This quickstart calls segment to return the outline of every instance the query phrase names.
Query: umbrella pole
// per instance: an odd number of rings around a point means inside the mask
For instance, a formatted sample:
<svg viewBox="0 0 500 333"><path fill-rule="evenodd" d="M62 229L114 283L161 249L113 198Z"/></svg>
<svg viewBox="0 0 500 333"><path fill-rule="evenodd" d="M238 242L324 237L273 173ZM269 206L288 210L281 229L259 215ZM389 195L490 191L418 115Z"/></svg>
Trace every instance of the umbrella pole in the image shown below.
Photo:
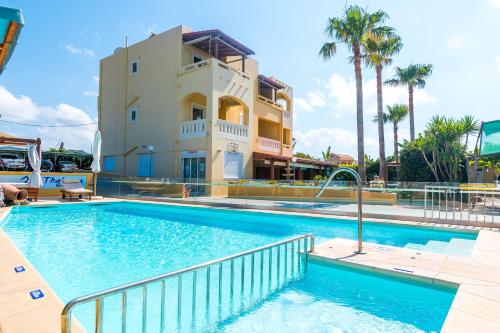
<svg viewBox="0 0 500 333"><path fill-rule="evenodd" d="M96 196L96 187L97 175L94 171L93 176L93 195Z"/></svg>

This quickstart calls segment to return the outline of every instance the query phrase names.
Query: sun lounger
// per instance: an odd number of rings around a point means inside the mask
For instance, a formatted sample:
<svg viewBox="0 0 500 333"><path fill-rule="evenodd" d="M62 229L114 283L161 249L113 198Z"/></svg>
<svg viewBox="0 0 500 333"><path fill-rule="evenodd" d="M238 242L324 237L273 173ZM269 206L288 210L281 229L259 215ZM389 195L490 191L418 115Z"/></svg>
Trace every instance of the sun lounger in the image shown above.
<svg viewBox="0 0 500 333"><path fill-rule="evenodd" d="M84 189L80 181L76 179L63 179L61 185L62 186L60 190L62 195L62 198L65 199L68 195L71 202L73 196L77 196L81 199L83 196L87 196L90 201L93 193L93 191L92 190Z"/></svg>

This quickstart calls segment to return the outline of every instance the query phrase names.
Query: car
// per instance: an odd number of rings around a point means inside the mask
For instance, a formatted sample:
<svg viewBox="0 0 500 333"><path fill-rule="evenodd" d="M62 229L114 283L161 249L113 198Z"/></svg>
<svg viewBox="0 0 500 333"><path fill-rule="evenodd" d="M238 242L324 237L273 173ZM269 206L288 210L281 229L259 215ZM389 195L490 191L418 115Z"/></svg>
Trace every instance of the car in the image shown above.
<svg viewBox="0 0 500 333"><path fill-rule="evenodd" d="M46 172L50 172L54 171L54 166L51 160L49 159L42 159L41 164L41 171Z"/></svg>
<svg viewBox="0 0 500 333"><path fill-rule="evenodd" d="M18 155L14 153L4 153L0 154L0 160L2 161L1 166L2 166L4 170L17 171L26 170L27 166L25 159L21 156Z"/></svg>
<svg viewBox="0 0 500 333"><path fill-rule="evenodd" d="M55 170L61 172L74 172L76 168L77 170L77 166L74 162L70 161L59 161L56 165Z"/></svg>

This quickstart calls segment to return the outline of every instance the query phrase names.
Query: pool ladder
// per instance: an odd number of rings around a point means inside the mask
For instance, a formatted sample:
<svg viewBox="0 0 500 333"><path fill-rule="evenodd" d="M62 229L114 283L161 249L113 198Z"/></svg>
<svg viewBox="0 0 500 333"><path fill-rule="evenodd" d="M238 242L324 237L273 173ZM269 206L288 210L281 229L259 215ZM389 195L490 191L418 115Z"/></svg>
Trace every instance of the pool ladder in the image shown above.
<svg viewBox="0 0 500 333"><path fill-rule="evenodd" d="M362 226L363 222L362 213L362 182L358 172L353 169L345 167L340 167L332 172L326 181L321 187L320 190L316 196L316 198L319 198L328 185L329 185L336 175L342 172L346 172L354 176L357 182L357 188L358 208L357 212L358 224L358 244L357 249L354 253L360 254L364 254L363 248L362 237Z"/></svg>
<svg viewBox="0 0 500 333"><path fill-rule="evenodd" d="M237 300L240 312L266 298L266 296L285 287L288 282L299 277L307 270L308 254L314 252L315 240L313 234L306 234L218 259L131 283L116 287L73 299L66 304L61 314L61 333L72 333L72 312L77 306L88 303L95 303L94 315L95 333L104 333L104 301L112 296L121 295L120 307L121 313L120 329L112 331L126 333L128 312L127 306L130 302L128 292L133 290L142 289L141 319L141 332L145 333L148 328L148 287L159 284L160 290L160 309L159 328L160 332L166 332L166 312L171 309L166 308L166 282L173 282L177 284L177 296L175 329L180 332L186 324L183 319L183 300L187 297L191 297L191 306L190 327L194 327L199 319L196 314L201 311L197 306L200 299L200 284L197 280L199 275L204 273L205 281L201 287L205 288L203 327L220 323L236 314L234 308ZM211 303L214 298L218 301L216 315L212 319ZM186 294L184 286L187 279L191 279L191 291ZM217 282L216 288L212 291L211 284L215 277ZM239 296L235 296L235 284L239 285ZM225 304L222 299L229 299ZM216 290L215 296L210 294ZM223 275L229 271L229 276Z"/></svg>

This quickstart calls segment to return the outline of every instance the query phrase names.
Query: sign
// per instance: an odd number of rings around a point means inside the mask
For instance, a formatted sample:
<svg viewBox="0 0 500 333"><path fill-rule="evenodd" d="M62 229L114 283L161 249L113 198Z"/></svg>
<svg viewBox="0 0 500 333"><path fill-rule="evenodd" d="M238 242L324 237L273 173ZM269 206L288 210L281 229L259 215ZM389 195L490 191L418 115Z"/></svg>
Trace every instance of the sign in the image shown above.
<svg viewBox="0 0 500 333"><path fill-rule="evenodd" d="M230 141L229 143L228 141L227 147L229 151L234 152L238 152L240 147L239 143L238 142Z"/></svg>
<svg viewBox="0 0 500 333"><path fill-rule="evenodd" d="M31 298L35 300L36 299L37 299L41 298L45 296L43 292L39 289L37 290L31 291L30 294Z"/></svg>
<svg viewBox="0 0 500 333"><path fill-rule="evenodd" d="M84 188L86 187L86 176L70 176L64 175L60 176L50 175L42 175L42 182L41 184L42 188L51 189L56 189L60 188L62 183L63 179L78 179L81 183ZM0 177L0 183L7 183L12 184L17 186L28 185L31 175L8 175L2 174Z"/></svg>

